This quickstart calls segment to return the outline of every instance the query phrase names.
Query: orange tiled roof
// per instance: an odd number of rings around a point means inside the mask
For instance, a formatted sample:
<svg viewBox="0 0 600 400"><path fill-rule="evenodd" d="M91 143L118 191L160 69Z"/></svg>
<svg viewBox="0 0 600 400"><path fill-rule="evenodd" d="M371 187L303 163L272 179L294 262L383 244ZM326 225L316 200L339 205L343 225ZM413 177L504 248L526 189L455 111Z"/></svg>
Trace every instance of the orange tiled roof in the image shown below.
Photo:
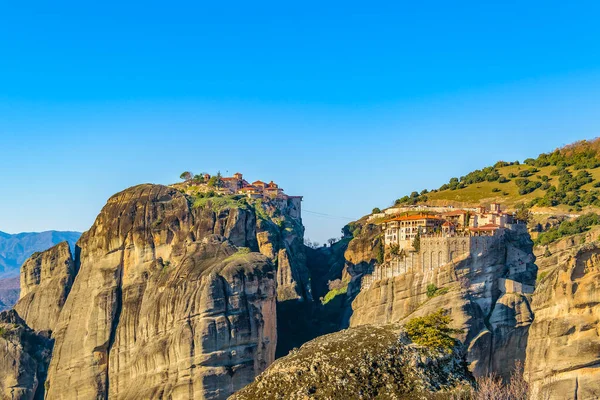
<svg viewBox="0 0 600 400"><path fill-rule="evenodd" d="M252 183L254 185L262 184L265 184L265 182L259 180Z"/></svg>
<svg viewBox="0 0 600 400"><path fill-rule="evenodd" d="M448 221L447 221L441 226L454 226L454 224Z"/></svg>

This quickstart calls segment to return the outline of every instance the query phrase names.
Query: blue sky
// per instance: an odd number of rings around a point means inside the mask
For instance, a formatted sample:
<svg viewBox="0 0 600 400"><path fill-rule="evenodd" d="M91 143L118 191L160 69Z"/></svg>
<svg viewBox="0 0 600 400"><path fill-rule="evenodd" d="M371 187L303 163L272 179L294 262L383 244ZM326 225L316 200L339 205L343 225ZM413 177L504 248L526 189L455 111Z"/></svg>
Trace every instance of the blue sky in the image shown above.
<svg viewBox="0 0 600 400"><path fill-rule="evenodd" d="M365 2L161 2L31 2L0 3L0 231L87 230L110 194L142 182L168 183L176 180L181 171L242 172L250 179L276 180L290 194L305 195L304 209L329 216L303 215L308 237L321 242L338 234L348 219L361 217L376 206L384 207L411 190L437 187L451 178L500 160L523 159L576 140L600 136L600 29L597 2Z"/></svg>

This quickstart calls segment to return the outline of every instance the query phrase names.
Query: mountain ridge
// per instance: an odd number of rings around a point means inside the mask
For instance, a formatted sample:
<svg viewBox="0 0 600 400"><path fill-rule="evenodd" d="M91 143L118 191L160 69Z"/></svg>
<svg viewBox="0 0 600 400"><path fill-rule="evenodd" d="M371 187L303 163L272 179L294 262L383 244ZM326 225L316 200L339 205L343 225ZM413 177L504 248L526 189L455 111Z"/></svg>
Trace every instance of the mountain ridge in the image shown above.
<svg viewBox="0 0 600 400"><path fill-rule="evenodd" d="M43 251L57 244L65 241L68 242L73 251L76 242L82 234L80 232L72 231L62 231L50 230L39 232L24 232L12 234L0 231L0 277L10 277L18 275L20 267L26 259L36 252Z"/></svg>

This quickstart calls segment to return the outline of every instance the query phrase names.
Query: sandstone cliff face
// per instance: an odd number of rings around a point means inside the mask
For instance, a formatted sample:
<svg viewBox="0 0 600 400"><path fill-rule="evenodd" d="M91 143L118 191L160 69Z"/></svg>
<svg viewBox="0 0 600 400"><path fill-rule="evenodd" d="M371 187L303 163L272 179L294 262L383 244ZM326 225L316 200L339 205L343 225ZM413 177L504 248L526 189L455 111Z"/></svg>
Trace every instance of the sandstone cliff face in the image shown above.
<svg viewBox="0 0 600 400"><path fill-rule="evenodd" d="M563 399L596 399L600 397L600 247L596 239L600 230L597 229L588 233L564 239L550 246L551 256L542 258L540 261L544 268L544 274L533 295L532 308L535 315L535 319L529 331L529 341L527 349L526 372L530 382L534 398Z"/></svg>
<svg viewBox="0 0 600 400"><path fill-rule="evenodd" d="M284 399L372 399L376 398L397 399L445 399L470 384L468 374L459 355L435 352L413 344L402 334L398 326L363 326L319 337L305 344L301 348L278 360L253 383L231 397L232 400Z"/></svg>
<svg viewBox="0 0 600 400"><path fill-rule="evenodd" d="M448 309L453 320L454 327L464 331L459 338L466 346L471 369L477 376L495 372L505 377L509 376L516 360L524 361L528 329L533 317L530 309L528 296L522 293L520 284L534 285L537 270L532 252L533 244L524 228L516 232L507 231L491 247L473 252L467 259L431 270L410 272L403 275L374 282L369 289L361 291L352 304L351 326L404 322L409 318L426 315L440 308ZM442 293L431 298L427 294L428 284L434 284Z"/></svg>
<svg viewBox="0 0 600 400"><path fill-rule="evenodd" d="M274 360L276 340L276 270L271 258L259 253L256 212L250 207L216 207L210 203L194 207L187 196L171 188L153 185L141 185L112 196L90 230L77 242L81 250L76 267L78 272L54 330L55 345L46 382L48 399L70 399L109 398L114 399L163 398L182 399L195 398L218 399L226 397L249 383Z"/></svg>
<svg viewBox="0 0 600 400"><path fill-rule="evenodd" d="M46 336L37 334L30 329L14 310L0 312L0 398L19 400L41 399L44 395L43 383L45 379L51 348L51 342Z"/></svg>
<svg viewBox="0 0 600 400"><path fill-rule="evenodd" d="M26 260L21 269L21 289L20 298L15 307L20 317L24 319L28 326L36 331L53 330L71 288L76 273L73 260L68 242L63 242L41 253L36 253Z"/></svg>

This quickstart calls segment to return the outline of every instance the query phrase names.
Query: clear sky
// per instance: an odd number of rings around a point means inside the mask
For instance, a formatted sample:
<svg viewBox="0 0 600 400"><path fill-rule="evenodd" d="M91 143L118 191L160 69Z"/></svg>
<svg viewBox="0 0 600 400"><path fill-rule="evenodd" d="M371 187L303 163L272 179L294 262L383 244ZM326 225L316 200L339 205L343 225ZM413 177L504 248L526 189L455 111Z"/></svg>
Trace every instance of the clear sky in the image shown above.
<svg viewBox="0 0 600 400"><path fill-rule="evenodd" d="M250 179L275 180L290 194L305 196L304 209L326 215L304 214L307 236L320 242L337 235L348 219L361 217L376 206L383 208L410 191L437 187L451 178L500 160L522 160L576 140L600 136L600 3L592 1L497 1L284 2L102 1L0 2L0 230L10 232L48 230L87 230L110 195L131 185L147 182L168 183L175 181L183 170L231 173L241 171Z"/></svg>

